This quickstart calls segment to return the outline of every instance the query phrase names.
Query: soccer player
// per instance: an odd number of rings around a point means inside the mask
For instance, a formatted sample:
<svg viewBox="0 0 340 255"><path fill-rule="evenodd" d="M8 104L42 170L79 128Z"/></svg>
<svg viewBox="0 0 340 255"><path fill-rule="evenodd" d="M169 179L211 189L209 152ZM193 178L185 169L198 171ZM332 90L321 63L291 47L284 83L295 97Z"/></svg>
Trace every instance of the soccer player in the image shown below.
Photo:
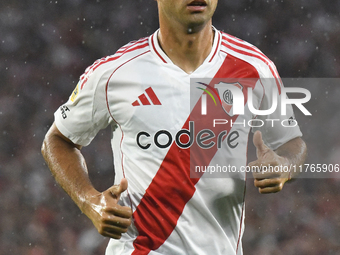
<svg viewBox="0 0 340 255"><path fill-rule="evenodd" d="M55 112L55 121L48 132L43 143L42 152L56 180L93 223L100 234L111 238L106 251L107 255L122 254L242 254L242 237L244 226L245 173L229 178L205 178L204 173L190 177L191 163L209 166L213 164L243 166L247 164L246 154L250 127L239 123L247 123L253 116L248 110L242 115L232 115L226 104L232 101L229 92L225 95L216 87L224 109L224 119L236 125L218 125L210 130L201 130L194 117L200 111L203 99L197 99L197 103L190 110L190 80L194 78L210 78L255 79L244 83L234 82L244 94L250 86L253 92L253 104L256 109L268 109L272 103L272 90L281 91L282 85L274 64L254 46L219 31L212 26L212 17L217 5L217 0L157 0L160 29L150 36L128 44L119 49L114 55L102 58L86 69L69 100ZM257 160L249 164L258 167L259 172L254 173L254 182L260 193L273 193L281 190L286 181L293 177L290 172L261 173L261 167L299 165L305 160L306 148L297 125L288 128L281 125L273 127L273 122L263 121L264 125L253 128L254 134L253 142L257 150ZM112 144L116 174L115 185L103 192L96 191L89 180L86 163L81 153L81 147L89 144L99 130L112 126ZM276 111L268 116L259 116L258 119L264 118L281 120L286 117ZM287 117L293 117L292 107L287 107ZM206 84L204 95L215 84ZM211 111L202 117L213 118Z"/></svg>

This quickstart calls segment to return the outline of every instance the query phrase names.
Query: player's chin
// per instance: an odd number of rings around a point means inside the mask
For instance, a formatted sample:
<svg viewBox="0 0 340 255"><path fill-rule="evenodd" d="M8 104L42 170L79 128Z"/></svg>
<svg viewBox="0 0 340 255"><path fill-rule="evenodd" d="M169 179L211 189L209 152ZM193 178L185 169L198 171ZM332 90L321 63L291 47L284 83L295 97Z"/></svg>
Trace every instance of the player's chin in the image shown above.
<svg viewBox="0 0 340 255"><path fill-rule="evenodd" d="M209 21L212 17L213 16L213 12L209 9L208 9L204 11L196 11L198 12L193 11L187 12L187 18L193 22L205 23Z"/></svg>
<svg viewBox="0 0 340 255"><path fill-rule="evenodd" d="M208 24L209 20L208 20L203 17L197 16L193 16L195 17L191 17L191 19L187 22L188 32L191 33L196 33L200 31Z"/></svg>

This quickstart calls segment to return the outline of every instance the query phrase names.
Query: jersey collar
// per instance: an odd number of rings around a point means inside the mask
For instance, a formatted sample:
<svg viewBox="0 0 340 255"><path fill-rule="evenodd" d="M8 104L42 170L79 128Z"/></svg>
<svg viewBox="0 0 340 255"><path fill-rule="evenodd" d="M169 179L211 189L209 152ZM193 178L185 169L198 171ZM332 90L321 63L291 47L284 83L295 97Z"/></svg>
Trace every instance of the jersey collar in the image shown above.
<svg viewBox="0 0 340 255"><path fill-rule="evenodd" d="M170 63L173 64L171 60L165 53L162 49L159 44L158 37L159 29L149 37L149 41L152 50L163 63L168 64ZM216 55L220 47L222 35L221 34L216 28L212 26L212 27L215 32L214 36L214 40L212 49L210 53L203 63L203 64L207 62L212 62Z"/></svg>

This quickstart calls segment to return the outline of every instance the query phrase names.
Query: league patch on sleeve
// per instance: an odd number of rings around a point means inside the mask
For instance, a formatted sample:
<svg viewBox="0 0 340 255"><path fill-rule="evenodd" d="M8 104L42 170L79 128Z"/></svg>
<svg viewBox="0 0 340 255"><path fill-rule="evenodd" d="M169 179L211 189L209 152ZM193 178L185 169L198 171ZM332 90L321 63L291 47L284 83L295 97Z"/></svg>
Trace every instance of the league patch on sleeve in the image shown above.
<svg viewBox="0 0 340 255"><path fill-rule="evenodd" d="M79 82L76 87L72 93L70 99L73 103L77 97L79 93Z"/></svg>

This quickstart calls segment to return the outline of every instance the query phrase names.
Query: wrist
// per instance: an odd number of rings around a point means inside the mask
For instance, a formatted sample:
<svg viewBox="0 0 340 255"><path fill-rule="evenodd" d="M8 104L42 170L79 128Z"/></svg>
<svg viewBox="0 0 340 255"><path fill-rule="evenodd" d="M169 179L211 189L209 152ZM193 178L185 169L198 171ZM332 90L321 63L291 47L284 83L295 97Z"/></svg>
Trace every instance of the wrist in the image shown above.
<svg viewBox="0 0 340 255"><path fill-rule="evenodd" d="M84 193L84 195L80 197L79 202L79 207L82 212L86 215L89 216L89 210L92 211L97 203L98 202L100 201L100 194L102 194L93 188Z"/></svg>

